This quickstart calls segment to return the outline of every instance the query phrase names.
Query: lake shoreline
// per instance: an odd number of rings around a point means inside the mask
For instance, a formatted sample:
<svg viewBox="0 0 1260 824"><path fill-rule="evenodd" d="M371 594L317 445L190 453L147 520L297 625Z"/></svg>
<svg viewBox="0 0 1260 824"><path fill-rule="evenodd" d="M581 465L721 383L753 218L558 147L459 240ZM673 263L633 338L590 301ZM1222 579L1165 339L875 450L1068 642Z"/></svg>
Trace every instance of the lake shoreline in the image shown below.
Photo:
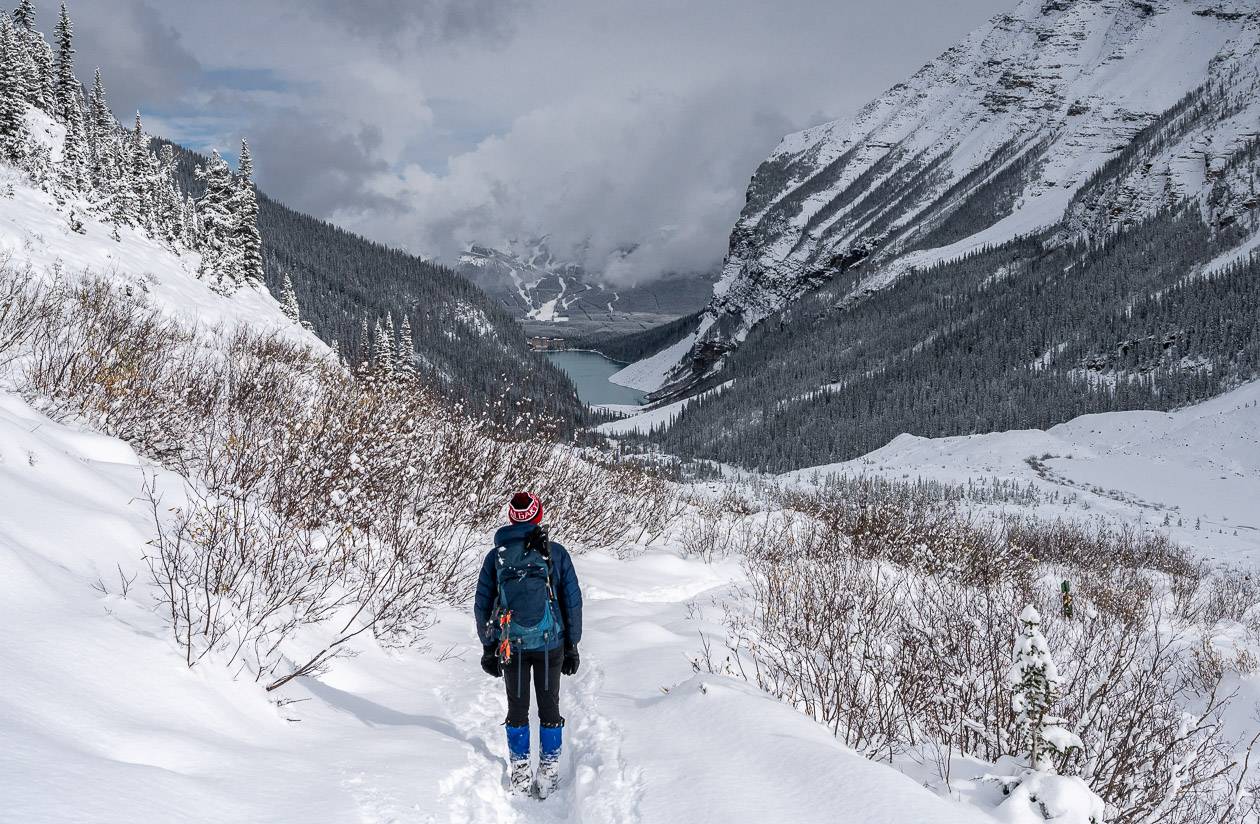
<svg viewBox="0 0 1260 824"><path fill-rule="evenodd" d="M567 349L563 350L548 350L543 353L553 365L565 372L576 388L579 399L590 407L610 406L643 406L647 394L639 390L613 383L609 379L626 365L595 350L585 349Z"/></svg>
<svg viewBox="0 0 1260 824"><path fill-rule="evenodd" d="M612 358L597 349L581 348L568 348L566 349L535 349L531 350L544 355L568 353L584 353L595 354L611 362L623 367L630 364Z"/></svg>

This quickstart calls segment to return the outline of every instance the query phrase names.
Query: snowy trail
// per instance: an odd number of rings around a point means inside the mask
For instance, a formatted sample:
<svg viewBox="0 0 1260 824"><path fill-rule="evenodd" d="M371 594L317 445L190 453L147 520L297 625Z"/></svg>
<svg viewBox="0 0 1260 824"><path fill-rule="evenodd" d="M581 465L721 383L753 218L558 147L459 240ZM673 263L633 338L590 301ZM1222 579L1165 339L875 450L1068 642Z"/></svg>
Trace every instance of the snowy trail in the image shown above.
<svg viewBox="0 0 1260 824"><path fill-rule="evenodd" d="M53 423L11 396L0 398L0 616L7 630L0 637L0 821L39 824L175 821L211 824L290 821L374 824L652 824L682 820L692 824L813 824L976 824L990 820L980 811L938 798L898 772L855 756L812 720L739 681L694 673L690 664L714 601L740 573L734 561L707 565L658 548L626 561L595 552L575 555L584 591L586 623L579 674L562 682L562 711L567 719L561 788L547 801L511 797L506 790L503 684L479 671L480 650L467 607L442 611L424 649L388 650L368 645L318 678L293 683L278 696L210 661L189 670L147 595L141 554L150 529L140 492L148 467L120 442ZM125 598L118 589L119 570L137 582ZM179 480L159 471L159 486Z"/></svg>
<svg viewBox="0 0 1260 824"><path fill-rule="evenodd" d="M562 761L562 782L556 794L544 802L529 798L512 797L507 790L506 749L500 741L472 741L466 762L439 783L438 802L447 806L445 816L427 820L449 822L555 822L599 824L637 824L640 820L636 805L641 792L639 771L628 769L620 744L623 735L617 724L599 711L599 692L605 677L597 662L586 662L583 672L566 683L567 743ZM443 699L464 728L492 731L498 737L502 736L501 722L506 708L501 680L483 679L475 701L469 702L465 691L449 688L442 690Z"/></svg>

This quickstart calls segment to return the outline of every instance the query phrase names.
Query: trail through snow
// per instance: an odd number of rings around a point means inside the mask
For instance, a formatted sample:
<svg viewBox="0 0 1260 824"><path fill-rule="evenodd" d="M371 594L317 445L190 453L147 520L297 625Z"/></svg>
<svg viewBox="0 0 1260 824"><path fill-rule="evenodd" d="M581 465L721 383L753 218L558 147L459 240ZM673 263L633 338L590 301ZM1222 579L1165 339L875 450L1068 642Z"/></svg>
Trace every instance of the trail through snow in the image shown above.
<svg viewBox="0 0 1260 824"><path fill-rule="evenodd" d="M830 824L971 824L991 820L982 812L933 795L911 779L844 749L821 725L742 682L693 672L690 660L721 613L716 604L740 573L735 562L705 564L659 548L628 561L590 552L574 558L584 588L586 622L581 672L562 683L562 711L567 719L561 786L546 802L510 796L506 788L503 684L478 668L479 649L467 607L443 609L424 649L388 650L368 645L318 678L296 681L276 696L211 660L189 670L153 602L142 559L151 527L141 491L147 474L172 501L181 479L152 468L121 442L51 421L12 395L0 393L0 703L0 821L27 824L170 822L361 822L365 824L458 824L586 822L592 824L823 822Z"/></svg>
<svg viewBox="0 0 1260 824"><path fill-rule="evenodd" d="M485 740L478 739L468 752L468 763L452 771L440 784L438 800L448 805L449 821L548 822L589 822L601 824L635 824L640 821L637 805L642 792L642 771L628 766L621 747L622 733L618 725L600 711L598 695L605 679L598 663L589 661L586 671L566 684L565 704L569 722L566 731L568 742L561 765L562 782L556 794L545 801L509 795L505 760L496 741L493 746L481 747ZM497 731L506 710L501 681L482 678L479 686L465 685L477 696L470 706L465 690L443 689L442 694L455 719L470 729Z"/></svg>

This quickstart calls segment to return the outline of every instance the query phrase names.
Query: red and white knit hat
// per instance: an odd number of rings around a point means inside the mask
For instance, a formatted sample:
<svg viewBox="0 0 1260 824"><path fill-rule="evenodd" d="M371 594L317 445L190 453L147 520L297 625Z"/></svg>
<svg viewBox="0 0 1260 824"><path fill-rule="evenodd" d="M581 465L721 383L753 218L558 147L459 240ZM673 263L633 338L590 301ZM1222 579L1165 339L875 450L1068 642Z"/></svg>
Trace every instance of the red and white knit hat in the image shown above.
<svg viewBox="0 0 1260 824"><path fill-rule="evenodd" d="M541 500L534 493L524 492L518 492L512 498L508 505L508 518L513 523L541 523L543 512Z"/></svg>

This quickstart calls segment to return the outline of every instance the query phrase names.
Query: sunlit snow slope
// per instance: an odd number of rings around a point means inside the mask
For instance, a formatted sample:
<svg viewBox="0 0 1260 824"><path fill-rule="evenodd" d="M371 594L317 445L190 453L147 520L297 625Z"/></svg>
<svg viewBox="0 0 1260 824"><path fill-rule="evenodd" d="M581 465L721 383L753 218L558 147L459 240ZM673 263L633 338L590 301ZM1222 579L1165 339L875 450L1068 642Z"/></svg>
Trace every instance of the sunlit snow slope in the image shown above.
<svg viewBox="0 0 1260 824"><path fill-rule="evenodd" d="M33 186L25 174L9 166L0 164L0 259L14 268L31 267L35 274L45 277L95 275L106 276L137 291L171 316L204 326L248 322L253 328L276 331L315 346L322 346L318 339L286 320L274 298L264 289L243 288L229 298L217 293L196 277L201 256L192 252L177 253L141 230L104 223L73 202L58 204L51 194ZM27 125L34 138L52 146L57 157L63 128L33 108L27 112ZM71 215L82 224L81 232L71 229Z"/></svg>

